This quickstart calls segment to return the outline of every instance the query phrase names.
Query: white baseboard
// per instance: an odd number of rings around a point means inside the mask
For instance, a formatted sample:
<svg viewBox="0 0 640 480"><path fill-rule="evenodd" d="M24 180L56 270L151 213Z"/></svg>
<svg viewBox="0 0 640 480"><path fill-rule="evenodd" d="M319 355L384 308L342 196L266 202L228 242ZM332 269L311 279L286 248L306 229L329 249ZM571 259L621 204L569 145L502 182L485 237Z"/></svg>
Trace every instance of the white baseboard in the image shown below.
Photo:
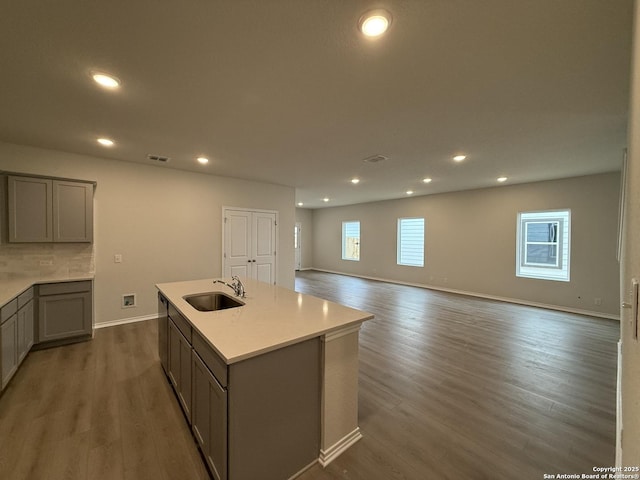
<svg viewBox="0 0 640 480"><path fill-rule="evenodd" d="M318 461L324 468L355 443L363 437L358 426L355 430L348 434L326 450L321 449Z"/></svg>
<svg viewBox="0 0 640 480"><path fill-rule="evenodd" d="M579 309L569 307L546 304L519 299L489 295L481 293L454 289L426 284L407 282L383 278L355 274L317 268L311 268L311 270L348 276L383 282L416 287L445 292L504 302L565 312L619 321L620 319L619 315L609 314L601 312Z"/></svg>
<svg viewBox="0 0 640 480"><path fill-rule="evenodd" d="M136 323L137 322L150 320L158 318L157 314L151 314L153 315L148 315L114 320L110 321L97 323L94 325L94 329L98 329L105 328L132 323Z"/></svg>
<svg viewBox="0 0 640 480"><path fill-rule="evenodd" d="M291 480L294 479L298 477L314 466L317 462L318 464L318 460L317 459L312 462L293 475L289 477L289 479L287 480Z"/></svg>

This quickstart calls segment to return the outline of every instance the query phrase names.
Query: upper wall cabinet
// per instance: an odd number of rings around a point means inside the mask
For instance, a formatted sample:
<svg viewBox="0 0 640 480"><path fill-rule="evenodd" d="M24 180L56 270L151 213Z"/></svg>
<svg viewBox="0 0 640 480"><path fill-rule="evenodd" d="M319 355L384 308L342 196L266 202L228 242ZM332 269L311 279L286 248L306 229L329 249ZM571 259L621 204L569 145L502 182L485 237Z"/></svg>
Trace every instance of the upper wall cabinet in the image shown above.
<svg viewBox="0 0 640 480"><path fill-rule="evenodd" d="M8 176L8 208L9 242L93 242L93 183L46 178L15 176Z"/></svg>

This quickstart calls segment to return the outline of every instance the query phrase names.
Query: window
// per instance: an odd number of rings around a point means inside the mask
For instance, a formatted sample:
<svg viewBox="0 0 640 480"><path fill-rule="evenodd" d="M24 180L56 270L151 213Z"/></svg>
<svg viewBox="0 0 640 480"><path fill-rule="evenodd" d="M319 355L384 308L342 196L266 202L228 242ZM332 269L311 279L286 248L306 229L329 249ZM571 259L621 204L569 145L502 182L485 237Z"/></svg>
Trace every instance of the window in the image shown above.
<svg viewBox="0 0 640 480"><path fill-rule="evenodd" d="M397 247L397 264L399 265L424 267L424 235L425 229L424 218L400 218L398 221L397 236L398 234Z"/></svg>
<svg viewBox="0 0 640 480"><path fill-rule="evenodd" d="M360 257L360 222L357 221L342 222L342 260L348 260L359 261Z"/></svg>
<svg viewBox="0 0 640 480"><path fill-rule="evenodd" d="M517 253L516 276L561 281L569 281L570 219L570 210L560 211L526 212L518 214Z"/></svg>

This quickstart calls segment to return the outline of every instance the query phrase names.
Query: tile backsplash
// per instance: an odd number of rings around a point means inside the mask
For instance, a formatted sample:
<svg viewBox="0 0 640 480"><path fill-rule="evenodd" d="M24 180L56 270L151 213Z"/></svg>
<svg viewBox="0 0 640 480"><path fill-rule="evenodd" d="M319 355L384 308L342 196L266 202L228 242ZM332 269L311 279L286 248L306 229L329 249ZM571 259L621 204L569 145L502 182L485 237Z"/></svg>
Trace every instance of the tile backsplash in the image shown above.
<svg viewBox="0 0 640 480"><path fill-rule="evenodd" d="M51 244L33 243L35 244L0 244L0 274L16 274L30 276L39 276L56 275L69 276L95 274L94 244L65 243Z"/></svg>

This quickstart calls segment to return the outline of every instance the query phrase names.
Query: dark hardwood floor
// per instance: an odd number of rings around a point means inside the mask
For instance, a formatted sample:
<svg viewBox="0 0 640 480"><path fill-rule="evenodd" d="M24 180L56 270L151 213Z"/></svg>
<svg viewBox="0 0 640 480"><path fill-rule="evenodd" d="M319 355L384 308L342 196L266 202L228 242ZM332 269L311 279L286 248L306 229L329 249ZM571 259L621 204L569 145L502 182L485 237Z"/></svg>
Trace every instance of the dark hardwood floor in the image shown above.
<svg viewBox="0 0 640 480"><path fill-rule="evenodd" d="M304 480L471 479L542 479L544 473L592 473L592 467L614 464L615 424L616 343L619 336L618 322L307 270L297 275L296 290L373 312L377 317L364 325L360 335L360 427L365 437L326 468L316 465L299 477ZM61 479L204 479L208 476L177 403L159 365L156 343L157 323L150 321L97 330L93 341L31 353L0 399L0 479L20 480Z"/></svg>

